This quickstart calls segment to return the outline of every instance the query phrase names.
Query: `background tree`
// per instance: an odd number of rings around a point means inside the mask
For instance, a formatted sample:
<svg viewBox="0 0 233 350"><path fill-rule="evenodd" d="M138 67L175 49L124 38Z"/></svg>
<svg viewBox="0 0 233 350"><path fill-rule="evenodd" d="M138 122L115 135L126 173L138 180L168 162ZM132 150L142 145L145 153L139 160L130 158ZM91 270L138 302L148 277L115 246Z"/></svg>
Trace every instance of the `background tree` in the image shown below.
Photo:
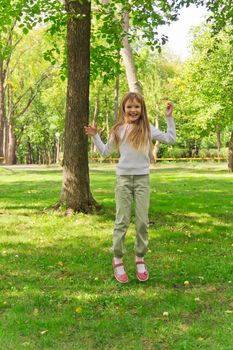
<svg viewBox="0 0 233 350"><path fill-rule="evenodd" d="M230 31L226 28L212 37L210 28L204 26L196 29L194 33L193 50L191 58L186 63L180 78L176 77L171 84L172 93L177 105L178 123L178 128L180 123L180 135L182 139L186 139L188 144L197 154L203 137L213 133L216 135L216 143L220 148L220 133L232 127L232 116L233 110L232 97L233 89L231 76L233 71L232 62L232 44L230 38Z"/></svg>

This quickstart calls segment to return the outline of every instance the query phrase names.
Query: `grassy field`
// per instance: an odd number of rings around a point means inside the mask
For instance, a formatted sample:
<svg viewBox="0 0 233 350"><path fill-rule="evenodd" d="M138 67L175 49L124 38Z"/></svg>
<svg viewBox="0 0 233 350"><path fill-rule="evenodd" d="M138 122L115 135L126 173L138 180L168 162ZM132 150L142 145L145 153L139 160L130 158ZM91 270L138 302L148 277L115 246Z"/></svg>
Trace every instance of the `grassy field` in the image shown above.
<svg viewBox="0 0 233 350"><path fill-rule="evenodd" d="M59 199L62 177L61 170L54 168L27 169L13 168L0 168L0 323L0 349L102 350L192 350L196 349L233 350L233 175L228 173L226 164L160 164L151 171L150 248L146 260L150 273L150 280L143 285L136 280L133 251L134 239L133 217L126 239L127 254L125 258L125 264L130 280L127 285L120 285L113 278L110 251L115 208L114 197L114 184L115 180L114 165L91 165L91 181L92 191L97 201L103 205L101 212L95 215L76 214L66 218L62 212L51 212L44 210Z"/></svg>

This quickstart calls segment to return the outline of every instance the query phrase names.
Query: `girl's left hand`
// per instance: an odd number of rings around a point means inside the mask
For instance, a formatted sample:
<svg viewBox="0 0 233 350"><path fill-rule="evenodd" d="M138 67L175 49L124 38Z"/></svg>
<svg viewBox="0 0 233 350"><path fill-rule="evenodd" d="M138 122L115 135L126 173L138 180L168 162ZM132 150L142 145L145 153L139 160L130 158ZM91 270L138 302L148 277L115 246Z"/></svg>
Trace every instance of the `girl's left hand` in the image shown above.
<svg viewBox="0 0 233 350"><path fill-rule="evenodd" d="M172 103L170 102L168 102L166 108L165 112L167 117L172 117L173 110L174 108Z"/></svg>

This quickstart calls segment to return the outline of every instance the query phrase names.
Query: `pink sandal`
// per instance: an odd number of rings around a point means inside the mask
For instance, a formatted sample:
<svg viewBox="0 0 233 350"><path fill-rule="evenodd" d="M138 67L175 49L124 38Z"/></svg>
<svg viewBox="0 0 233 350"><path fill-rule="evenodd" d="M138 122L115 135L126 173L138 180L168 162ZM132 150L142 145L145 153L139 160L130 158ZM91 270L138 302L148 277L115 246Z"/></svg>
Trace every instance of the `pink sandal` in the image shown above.
<svg viewBox="0 0 233 350"><path fill-rule="evenodd" d="M141 282L144 282L148 280L149 278L149 273L144 262L145 261L138 261L137 260L136 265L140 264L144 264L145 266L146 271L142 273L140 273L137 271L136 275L138 280Z"/></svg>
<svg viewBox="0 0 233 350"><path fill-rule="evenodd" d="M120 266L124 266L124 264L122 263L115 264L113 260L113 263L114 275L117 281L121 283L127 283L129 281L128 277L126 273L120 275L119 273L118 275L116 268Z"/></svg>

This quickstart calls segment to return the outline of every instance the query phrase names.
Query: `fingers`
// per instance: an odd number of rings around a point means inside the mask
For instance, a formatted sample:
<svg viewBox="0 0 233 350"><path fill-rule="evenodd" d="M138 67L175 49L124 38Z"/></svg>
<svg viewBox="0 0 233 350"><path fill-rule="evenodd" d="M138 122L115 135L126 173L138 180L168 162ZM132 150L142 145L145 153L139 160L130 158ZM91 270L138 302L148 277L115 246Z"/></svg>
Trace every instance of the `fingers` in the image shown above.
<svg viewBox="0 0 233 350"><path fill-rule="evenodd" d="M96 123L95 126L87 125L89 126L84 126L84 130L86 134L86 135L93 136L97 133L97 129L96 125L97 127Z"/></svg>
<svg viewBox="0 0 233 350"><path fill-rule="evenodd" d="M169 117L171 117L173 112L174 107L172 102L167 102L166 108L165 113L166 111L166 116Z"/></svg>
<svg viewBox="0 0 233 350"><path fill-rule="evenodd" d="M89 125L88 126L84 126L84 130L87 135L90 134L91 130L92 127Z"/></svg>

